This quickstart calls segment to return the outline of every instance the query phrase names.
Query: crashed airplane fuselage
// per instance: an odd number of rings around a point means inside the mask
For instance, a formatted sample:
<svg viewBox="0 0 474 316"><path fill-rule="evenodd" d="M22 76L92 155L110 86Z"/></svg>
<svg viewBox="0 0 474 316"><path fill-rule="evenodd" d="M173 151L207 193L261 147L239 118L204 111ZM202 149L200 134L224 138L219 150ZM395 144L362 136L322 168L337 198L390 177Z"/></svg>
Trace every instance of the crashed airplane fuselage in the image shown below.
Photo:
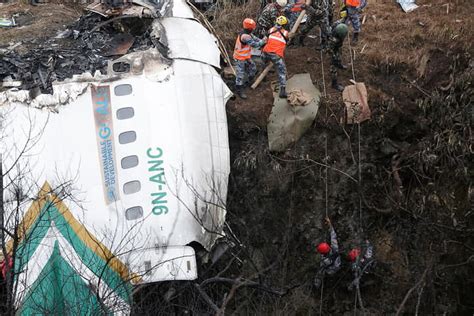
<svg viewBox="0 0 474 316"><path fill-rule="evenodd" d="M11 215L19 209L18 221L6 223L11 227L18 226L18 243L7 243L10 255L16 245L13 269L18 286L17 303L25 314L35 313L31 303L38 291L48 292L56 281L41 276L49 269L77 275L68 279L84 283L88 289L106 297L99 305L107 307L110 312L127 312L130 296L129 284L176 280L192 280L198 277L194 245L198 245L209 251L223 234L229 165L229 151L225 104L231 93L214 68L219 68L220 55L215 38L196 20L185 1L173 1L168 4L164 15L153 22L153 32L168 49L168 55L164 56L154 47L130 53L109 62L106 74L84 74L53 84L53 94L40 94L33 98L28 90L8 90L0 93L0 107L2 118L2 151L6 208ZM68 301L66 292L58 300ZM53 298L44 302L55 306ZM18 200L18 190L22 191Z"/></svg>

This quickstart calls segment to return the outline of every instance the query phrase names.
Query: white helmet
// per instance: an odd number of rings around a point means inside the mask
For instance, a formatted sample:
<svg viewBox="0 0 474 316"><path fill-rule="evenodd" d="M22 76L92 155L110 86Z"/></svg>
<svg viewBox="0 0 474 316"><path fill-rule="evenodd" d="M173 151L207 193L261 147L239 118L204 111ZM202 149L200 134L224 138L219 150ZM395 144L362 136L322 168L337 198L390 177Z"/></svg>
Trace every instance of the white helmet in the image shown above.
<svg viewBox="0 0 474 316"><path fill-rule="evenodd" d="M277 0L276 3L281 7L285 7L287 4L288 3L287 0Z"/></svg>

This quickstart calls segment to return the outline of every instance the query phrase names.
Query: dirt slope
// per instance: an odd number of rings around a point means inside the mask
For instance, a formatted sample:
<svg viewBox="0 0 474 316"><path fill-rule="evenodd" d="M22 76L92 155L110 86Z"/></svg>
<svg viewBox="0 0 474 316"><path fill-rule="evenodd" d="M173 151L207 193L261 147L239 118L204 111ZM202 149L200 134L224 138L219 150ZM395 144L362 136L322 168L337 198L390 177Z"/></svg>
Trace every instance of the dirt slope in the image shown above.
<svg viewBox="0 0 474 316"><path fill-rule="evenodd" d="M264 276L267 284L283 288L294 287L287 295L280 297L266 295L249 299L250 291L235 300L235 308L240 312L290 314L313 314L319 312L321 294L323 298L322 311L326 314L352 313L354 309L354 293L345 289L351 278L347 263L339 275L328 280L323 293L311 290L310 282L319 263L314 246L326 237L321 222L326 210L325 185L328 181L328 211L339 234L344 253L367 237L375 244L378 266L363 282L361 292L366 312L376 314L395 313L411 287L419 283L408 299L403 311L424 314L449 314L472 313L474 297L465 290L473 286L473 219L470 211L472 203L472 99L472 45L473 41L471 15L474 5L471 1L449 1L449 12L445 1L417 1L421 8L409 14L403 13L395 1L369 1L360 41L354 49L354 78L367 84L373 120L360 126L360 139L358 127L342 125L343 109L340 95L328 86L329 57L323 54L323 72L320 52L314 50L316 39L303 48L288 48L286 58L289 75L309 71L315 84L323 91L323 73L325 78L327 93L313 128L296 144L285 153L276 155L269 152L265 133L266 121L273 105L269 82L276 79L275 73L256 90L249 92L249 101L235 100L228 104L233 168L228 212L230 221L236 226L237 235L242 237L254 264L262 269L273 264L273 269ZM357 179L359 141L362 182L360 186L340 172L346 173ZM352 67L340 73L340 78L346 85L352 76ZM344 47L344 62L350 66L349 46ZM326 160L331 168L326 179L325 168L321 166ZM325 160L326 138L328 154Z"/></svg>

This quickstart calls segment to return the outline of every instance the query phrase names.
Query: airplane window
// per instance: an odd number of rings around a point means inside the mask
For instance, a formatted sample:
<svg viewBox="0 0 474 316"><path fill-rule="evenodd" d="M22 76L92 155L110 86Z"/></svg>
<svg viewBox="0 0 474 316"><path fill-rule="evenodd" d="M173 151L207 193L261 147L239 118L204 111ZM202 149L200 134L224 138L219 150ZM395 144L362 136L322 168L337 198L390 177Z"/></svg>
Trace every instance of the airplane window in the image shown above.
<svg viewBox="0 0 474 316"><path fill-rule="evenodd" d="M116 113L117 117L118 120L122 120L132 118L134 115L134 109L131 107L126 107L124 108L118 109Z"/></svg>
<svg viewBox="0 0 474 316"><path fill-rule="evenodd" d="M132 181L125 183L123 186L123 192L126 194L132 194L140 191L141 187L141 183L138 181Z"/></svg>
<svg viewBox="0 0 474 316"><path fill-rule="evenodd" d="M123 169L127 169L135 167L138 165L138 157L135 155L131 155L133 156L129 156L122 158L121 163L121 165Z"/></svg>
<svg viewBox="0 0 474 316"><path fill-rule="evenodd" d="M125 144L133 142L136 140L136 132L134 131L126 131L128 132L124 132L119 135L119 143L121 144Z"/></svg>
<svg viewBox="0 0 474 316"><path fill-rule="evenodd" d="M125 213L125 216L127 220L135 220L140 218L143 217L143 208L140 206L136 206L134 207L128 208Z"/></svg>
<svg viewBox="0 0 474 316"><path fill-rule="evenodd" d="M114 91L115 95L118 96L123 96L131 94L133 90L132 91L132 86L129 84L123 84L115 86Z"/></svg>

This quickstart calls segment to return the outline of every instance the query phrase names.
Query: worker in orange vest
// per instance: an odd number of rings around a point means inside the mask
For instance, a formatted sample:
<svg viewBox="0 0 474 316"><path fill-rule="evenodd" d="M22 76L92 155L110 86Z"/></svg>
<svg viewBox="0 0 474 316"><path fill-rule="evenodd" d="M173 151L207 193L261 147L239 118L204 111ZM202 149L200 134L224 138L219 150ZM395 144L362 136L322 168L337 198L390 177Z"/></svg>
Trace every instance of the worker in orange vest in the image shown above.
<svg viewBox="0 0 474 316"><path fill-rule="evenodd" d="M348 24L351 23L353 28L353 32L352 43L358 43L359 34L361 31L360 12L365 8L367 4L367 0L344 0L345 7L348 15L344 19L344 23Z"/></svg>
<svg viewBox="0 0 474 316"><path fill-rule="evenodd" d="M247 18L243 20L243 29L237 37L234 49L233 58L234 56L236 71L236 78L235 82L237 95L241 98L246 100L247 96L244 92L244 79L246 72L248 75L248 82L253 82L257 69L255 64L251 57L251 47L260 48L266 43L266 39L261 40L252 34L252 32L256 27L256 23L253 19Z"/></svg>
<svg viewBox="0 0 474 316"><path fill-rule="evenodd" d="M262 51L263 51L263 58L266 63L270 61L277 66L279 83L279 98L287 98L286 89L286 68L284 60L284 52L287 44L289 40L289 32L283 28L288 24L288 19L284 16L279 16L276 20L276 25L269 30L268 35L268 40Z"/></svg>

